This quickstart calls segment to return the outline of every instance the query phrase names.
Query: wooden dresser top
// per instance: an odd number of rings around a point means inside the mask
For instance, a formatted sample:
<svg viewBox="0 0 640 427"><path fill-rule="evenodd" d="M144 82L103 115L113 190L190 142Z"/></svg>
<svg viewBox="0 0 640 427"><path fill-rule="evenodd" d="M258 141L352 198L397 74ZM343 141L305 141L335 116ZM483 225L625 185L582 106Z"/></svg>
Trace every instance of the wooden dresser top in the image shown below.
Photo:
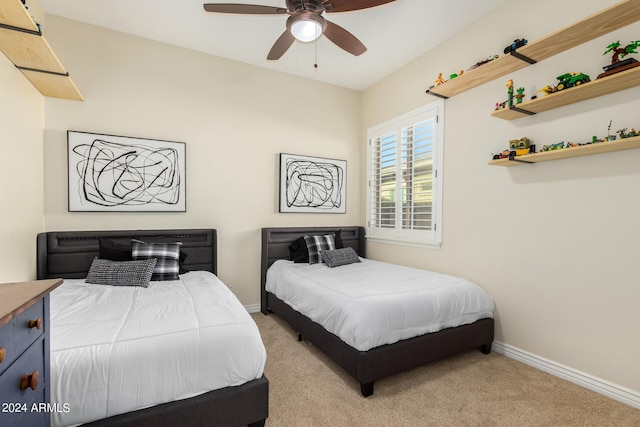
<svg viewBox="0 0 640 427"><path fill-rule="evenodd" d="M46 280L41 280L25 282L7 283L0 284L0 328L16 316L46 296L64 281L61 279L48 279Z"/></svg>

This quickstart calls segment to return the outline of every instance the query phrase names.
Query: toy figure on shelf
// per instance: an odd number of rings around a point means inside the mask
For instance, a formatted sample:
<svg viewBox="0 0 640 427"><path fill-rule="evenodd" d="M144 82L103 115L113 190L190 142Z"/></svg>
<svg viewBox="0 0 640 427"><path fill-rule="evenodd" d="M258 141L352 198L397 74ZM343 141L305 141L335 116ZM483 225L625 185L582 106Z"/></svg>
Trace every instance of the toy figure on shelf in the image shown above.
<svg viewBox="0 0 640 427"><path fill-rule="evenodd" d="M513 99L514 95L513 84L513 80L510 79L507 83L506 87L508 88L508 95L507 104L509 108L512 108L513 106Z"/></svg>
<svg viewBox="0 0 640 427"><path fill-rule="evenodd" d="M439 73L435 81L436 86L442 84L444 84L446 81L443 77L442 73Z"/></svg>
<svg viewBox="0 0 640 427"><path fill-rule="evenodd" d="M620 41L610 44L604 54L613 53L611 64L603 67L604 72L597 76L598 79L622 71L639 66L640 66L640 62L639 62L633 58L629 58L622 60L626 55L639 53L635 50L640 46L640 40L639 40L629 42L626 46L621 47Z"/></svg>
<svg viewBox="0 0 640 427"><path fill-rule="evenodd" d="M521 88L516 89L517 94L514 96L516 100L516 105L522 103L524 96L524 87L519 87Z"/></svg>
<svg viewBox="0 0 640 427"><path fill-rule="evenodd" d="M514 100L513 80L509 79L506 85L508 93L508 99L503 102L496 102L495 106L495 110L499 110L507 107L512 108L514 104L513 100ZM524 91L524 89L521 90Z"/></svg>

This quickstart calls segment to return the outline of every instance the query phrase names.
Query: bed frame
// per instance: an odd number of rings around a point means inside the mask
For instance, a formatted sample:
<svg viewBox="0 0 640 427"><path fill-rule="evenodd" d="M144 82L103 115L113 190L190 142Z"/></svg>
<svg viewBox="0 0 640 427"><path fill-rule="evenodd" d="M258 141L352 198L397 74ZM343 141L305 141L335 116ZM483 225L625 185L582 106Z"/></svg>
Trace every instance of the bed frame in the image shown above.
<svg viewBox="0 0 640 427"><path fill-rule="evenodd" d="M166 230L77 231L49 232L37 234L37 279L60 278L82 278L86 276L92 261L98 254L98 238L104 237L127 243L133 238L149 242L182 242L181 250L187 254L183 267L189 270L204 270L217 273L217 234L215 229L174 229ZM236 426L248 425L253 427L264 426L268 413L268 381L266 377L262 377L239 386L229 387L208 392L191 398L167 403L110 417L87 424L93 426L146 426L150 427L171 426L192 426L213 425Z"/></svg>
<svg viewBox="0 0 640 427"><path fill-rule="evenodd" d="M304 315L296 311L265 289L266 271L272 263L279 259L290 259L288 245L301 236L312 234L321 234L340 230L344 246L351 246L360 256L365 257L365 232L364 227L314 227L262 228L261 291L261 310L263 314L275 313L297 332L299 341L303 339L312 343L359 382L362 395L366 397L372 395L374 383L377 379L417 367L429 362L478 347L485 355L490 352L494 336L494 319L481 319L471 324L445 329L438 332L403 340L393 344L380 346L366 351L359 351L348 345L338 337Z"/></svg>

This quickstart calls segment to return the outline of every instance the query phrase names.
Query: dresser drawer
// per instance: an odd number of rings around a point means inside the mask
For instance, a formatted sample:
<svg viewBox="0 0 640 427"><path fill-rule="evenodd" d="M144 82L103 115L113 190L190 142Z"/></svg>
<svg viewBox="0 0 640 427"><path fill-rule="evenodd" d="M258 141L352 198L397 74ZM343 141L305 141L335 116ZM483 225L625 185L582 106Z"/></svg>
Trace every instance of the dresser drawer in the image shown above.
<svg viewBox="0 0 640 427"><path fill-rule="evenodd" d="M12 426L26 413L30 412L33 403L43 402L45 397L45 383L46 373L44 369L44 337L41 337L17 360L0 377L0 416L1 424ZM32 419L30 415L27 419Z"/></svg>
<svg viewBox="0 0 640 427"><path fill-rule="evenodd" d="M40 337L43 336L46 327L45 323L44 304L43 300L39 301L18 315L0 329L0 374L2 374L21 353Z"/></svg>

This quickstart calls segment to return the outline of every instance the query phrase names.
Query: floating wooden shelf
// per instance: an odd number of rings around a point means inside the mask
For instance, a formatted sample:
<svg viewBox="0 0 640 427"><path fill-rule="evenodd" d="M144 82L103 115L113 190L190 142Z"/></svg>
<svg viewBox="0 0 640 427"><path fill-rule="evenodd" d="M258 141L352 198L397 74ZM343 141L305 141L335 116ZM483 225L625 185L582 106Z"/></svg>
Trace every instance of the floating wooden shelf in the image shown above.
<svg viewBox="0 0 640 427"><path fill-rule="evenodd" d="M429 89L427 93L446 98L451 97L519 69L557 54L578 45L640 20L640 0L625 0L545 37L517 49L516 56L510 54L502 56L479 67L465 72L461 75L442 84Z"/></svg>
<svg viewBox="0 0 640 427"><path fill-rule="evenodd" d="M511 160L507 158L489 161L489 165L503 166L510 167L561 159L625 150L631 149L640 148L640 136L601 142L575 147L565 148L557 150L536 153L518 156Z"/></svg>
<svg viewBox="0 0 640 427"><path fill-rule="evenodd" d="M520 103L513 108L505 108L493 111L491 115L494 117L506 120L512 120L578 102L601 96L640 85L640 67L637 67L567 89L557 92L532 100Z"/></svg>
<svg viewBox="0 0 640 427"><path fill-rule="evenodd" d="M20 0L0 0L0 49L44 96L76 100L83 100L82 96L35 23L22 4Z"/></svg>

